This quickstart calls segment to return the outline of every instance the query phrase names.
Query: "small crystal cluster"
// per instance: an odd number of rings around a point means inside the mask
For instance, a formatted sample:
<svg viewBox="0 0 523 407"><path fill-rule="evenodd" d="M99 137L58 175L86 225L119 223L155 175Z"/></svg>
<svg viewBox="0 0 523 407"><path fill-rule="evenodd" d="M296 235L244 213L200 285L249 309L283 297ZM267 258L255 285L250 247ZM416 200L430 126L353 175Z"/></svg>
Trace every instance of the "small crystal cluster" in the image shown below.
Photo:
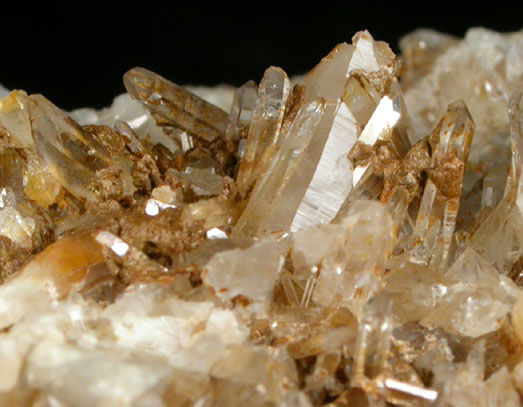
<svg viewBox="0 0 523 407"><path fill-rule="evenodd" d="M281 68L269 67L258 85L250 81L235 91L229 112L144 68L133 68L123 76L127 92L105 111L80 110L68 115L42 96L14 90L0 101L0 406L64 407L235 406L330 407L518 407L523 399L523 39L523 33L503 34L472 28L463 40L421 29L401 39L401 58L364 30L334 49L295 85ZM218 104L227 92L210 94Z"/></svg>

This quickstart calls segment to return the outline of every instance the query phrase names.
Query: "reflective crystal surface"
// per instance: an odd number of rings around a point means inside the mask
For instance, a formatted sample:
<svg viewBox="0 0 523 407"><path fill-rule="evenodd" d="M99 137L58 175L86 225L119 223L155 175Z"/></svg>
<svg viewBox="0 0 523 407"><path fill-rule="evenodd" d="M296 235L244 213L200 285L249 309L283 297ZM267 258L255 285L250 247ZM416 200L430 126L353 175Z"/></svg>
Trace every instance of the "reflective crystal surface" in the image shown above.
<svg viewBox="0 0 523 407"><path fill-rule="evenodd" d="M191 407L249 406L278 407L517 407L523 398L523 32L502 34L473 28L461 39L421 28L400 40L401 56L363 30L334 48L309 73L292 81L281 67L268 67L263 76L240 87L186 88L143 68L133 68L123 75L128 94L118 96L111 107L98 111L83 108L68 114L43 96L14 90L0 101L0 405L36 407Z"/></svg>

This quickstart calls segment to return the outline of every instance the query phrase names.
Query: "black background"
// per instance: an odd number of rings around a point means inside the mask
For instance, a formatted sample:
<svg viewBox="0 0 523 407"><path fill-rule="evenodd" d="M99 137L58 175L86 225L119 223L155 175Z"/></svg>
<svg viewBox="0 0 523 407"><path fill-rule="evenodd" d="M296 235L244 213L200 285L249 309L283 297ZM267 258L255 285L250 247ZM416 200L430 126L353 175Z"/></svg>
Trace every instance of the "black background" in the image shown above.
<svg viewBox="0 0 523 407"><path fill-rule="evenodd" d="M47 4L36 7L26 4L3 11L0 20L0 83L9 88L24 89L30 93L42 93L62 108L69 109L86 106L101 107L109 105L114 96L124 91L121 78L124 72L134 66L144 66L180 84L206 84L230 83L238 86L250 79L258 80L269 65L280 66L291 75L303 73L311 68L339 42L349 41L356 31L367 28L376 39L387 41L397 53L399 37L419 27L428 27L463 37L468 27L481 26L505 32L519 30L521 26L522 7L505 2L444 3L433 1L406 2L346 1L343 6L321 1L288 7L276 2L243 3L237 6L230 2L209 7L197 2L187 5L148 1L135 6L131 2L120 5L70 2L68 7Z"/></svg>

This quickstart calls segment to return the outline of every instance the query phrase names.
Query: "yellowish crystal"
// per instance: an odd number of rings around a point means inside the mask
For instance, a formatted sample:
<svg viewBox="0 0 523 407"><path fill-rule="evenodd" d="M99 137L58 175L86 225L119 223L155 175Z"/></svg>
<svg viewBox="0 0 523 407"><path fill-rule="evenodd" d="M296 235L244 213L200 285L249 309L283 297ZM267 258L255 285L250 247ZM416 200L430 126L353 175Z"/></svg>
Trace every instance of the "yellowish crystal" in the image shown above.
<svg viewBox="0 0 523 407"><path fill-rule="evenodd" d="M144 68L132 68L123 77L128 94L117 97L112 107L99 112L85 109L66 114L42 95L29 95L17 89L0 101L0 405L34 407L147 406L374 407L519 407L523 393L523 255L522 179L523 135L522 95L523 33L498 34L484 29L471 29L463 40L421 29L401 39L402 55L397 58L386 43L375 40L367 30L354 34L351 44L340 43L305 76L291 82L282 68L268 67L258 85L253 80L238 88L212 92L180 86Z"/></svg>

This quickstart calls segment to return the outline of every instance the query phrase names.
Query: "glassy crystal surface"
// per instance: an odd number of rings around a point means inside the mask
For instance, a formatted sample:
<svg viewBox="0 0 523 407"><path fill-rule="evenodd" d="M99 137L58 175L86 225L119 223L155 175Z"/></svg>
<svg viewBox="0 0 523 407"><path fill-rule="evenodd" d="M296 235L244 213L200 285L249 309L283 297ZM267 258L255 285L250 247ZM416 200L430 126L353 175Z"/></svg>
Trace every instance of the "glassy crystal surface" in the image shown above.
<svg viewBox="0 0 523 407"><path fill-rule="evenodd" d="M285 72L278 67L271 67L266 70L259 87L258 92L259 96L256 102L252 116L244 151L242 155L237 177L239 191L243 194L248 194L255 184L257 175L266 173L269 162L269 157L277 152L282 143L283 139L280 135L286 104L290 91L290 82Z"/></svg>
<svg viewBox="0 0 523 407"><path fill-rule="evenodd" d="M305 98L322 97L326 100L325 113L316 131L305 163L300 170L305 180L311 179L302 202L301 202L292 225L293 231L319 223L330 222L337 214L352 188L354 183L353 166L348 157L349 153L354 146L367 119L363 112L376 109L371 96L378 97L379 93L368 81L368 77L379 77L379 88L392 77L395 56L385 43L374 41L370 33L366 31L354 35L351 46L345 43L339 45L314 68L304 79ZM368 87L362 89L357 78L368 82Z"/></svg>
<svg viewBox="0 0 523 407"><path fill-rule="evenodd" d="M259 83L250 81L235 90L229 86L213 89L182 87L144 68L133 68L124 75L125 93L104 110L80 109L68 115L43 96L14 89L0 100L0 406L57 407L74 406L171 407L257 406L288 407L502 407L520 406L523 395L523 200L522 32L502 34L483 29L470 29L463 40L422 28L402 38L399 57L367 31L354 34L351 44L340 43L307 74L291 82L282 68L268 67Z"/></svg>
<svg viewBox="0 0 523 407"><path fill-rule="evenodd" d="M461 100L449 105L447 113L429 137L428 141L431 148L431 168L427 169L428 178L421 201L413 236L411 261L416 262L426 263L431 261L446 263L449 257L459 206L464 173L474 130L474 124L466 107Z"/></svg>
<svg viewBox="0 0 523 407"><path fill-rule="evenodd" d="M235 228L238 234L249 236L257 235L276 230L288 230L304 192L304 186L299 184L301 174L297 171L305 158L305 152L310 145L312 136L324 112L324 102L320 100L303 104L286 134L282 135L283 139L279 148L266 172L261 174L251 194L248 202Z"/></svg>
<svg viewBox="0 0 523 407"><path fill-rule="evenodd" d="M222 137L225 132L228 121L227 113L186 90L156 74L143 68L133 68L124 75L124 84L131 97L139 100L150 110L152 114L165 121L207 141L211 141L218 137Z"/></svg>

